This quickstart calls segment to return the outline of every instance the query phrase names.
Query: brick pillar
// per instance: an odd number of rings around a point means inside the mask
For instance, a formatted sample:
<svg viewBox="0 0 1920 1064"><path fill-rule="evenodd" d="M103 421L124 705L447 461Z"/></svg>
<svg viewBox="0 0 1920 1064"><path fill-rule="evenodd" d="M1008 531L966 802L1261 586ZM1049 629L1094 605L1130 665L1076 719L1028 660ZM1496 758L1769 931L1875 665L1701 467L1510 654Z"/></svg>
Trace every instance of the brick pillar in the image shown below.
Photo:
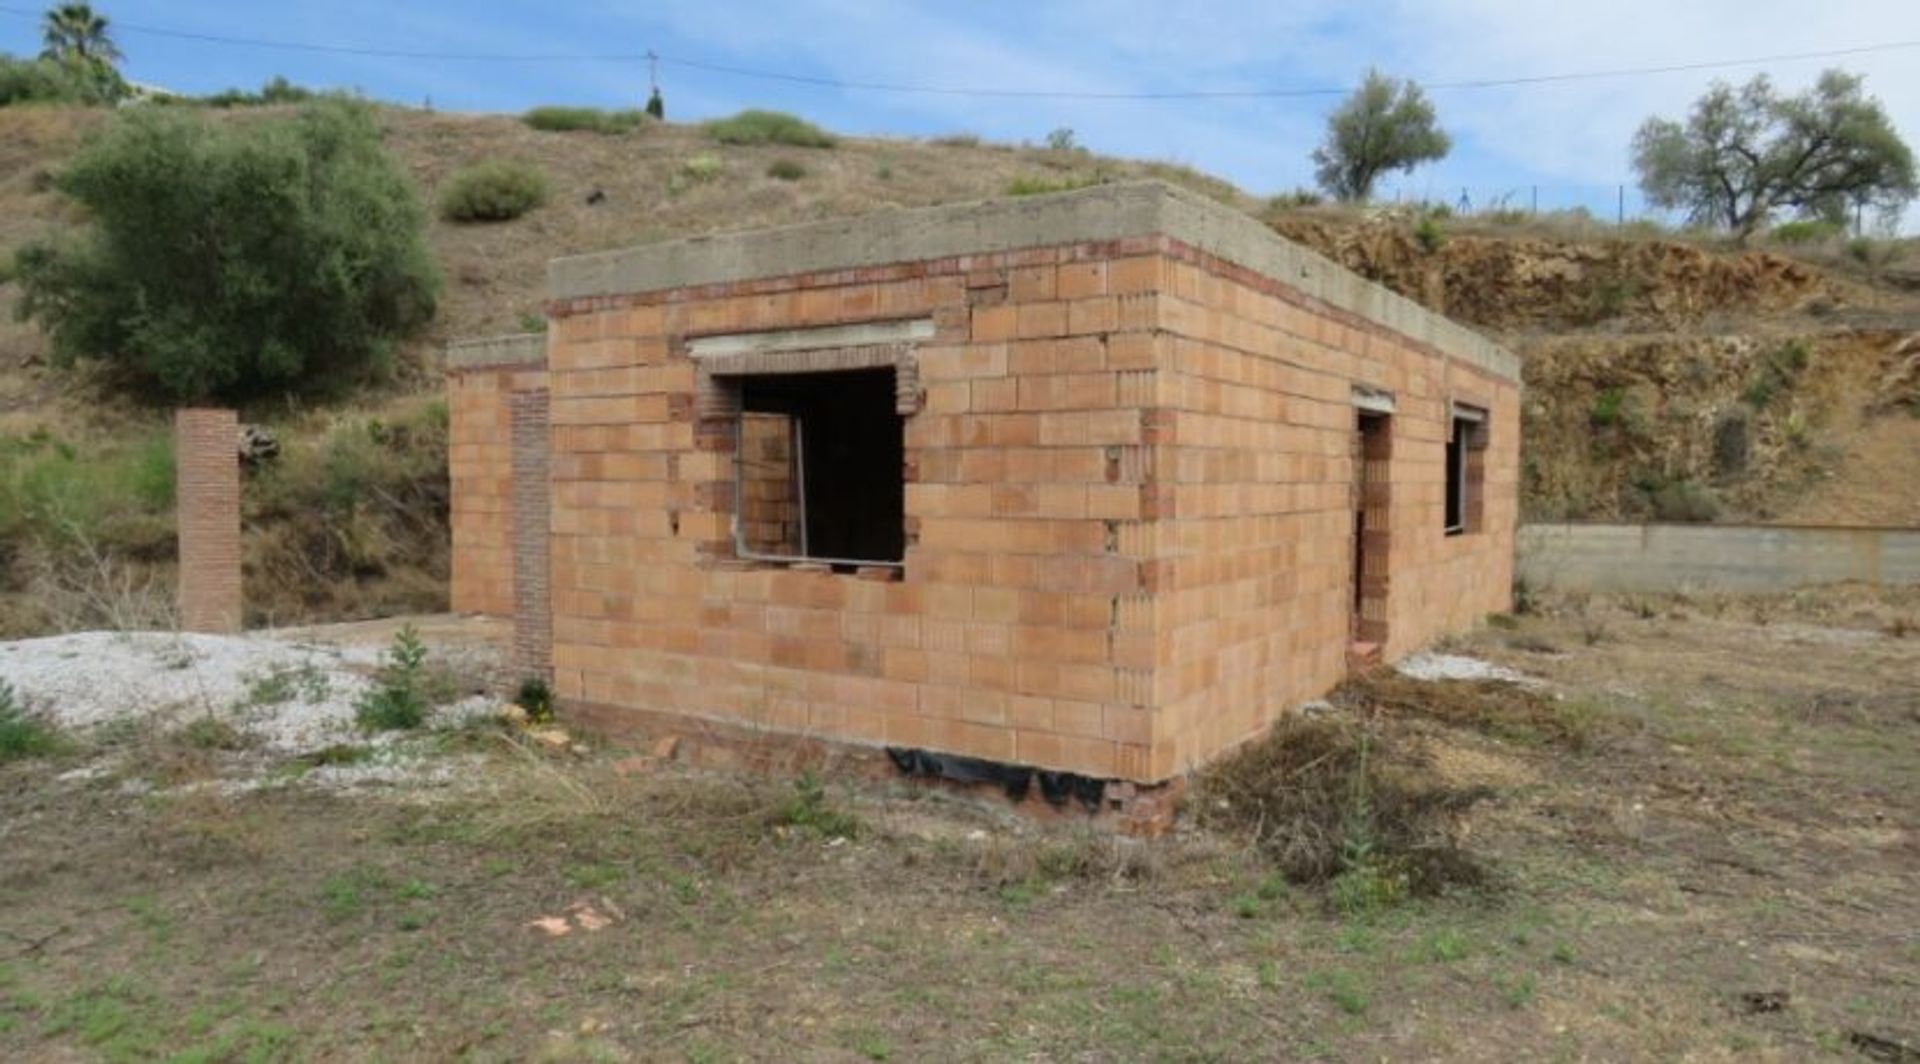
<svg viewBox="0 0 1920 1064"><path fill-rule="evenodd" d="M513 393L510 398L512 490L511 507L514 618L513 663L524 675L551 676L552 622L549 580L550 467L549 391L540 389Z"/></svg>
<svg viewBox="0 0 1920 1064"><path fill-rule="evenodd" d="M187 631L229 633L241 630L242 614L238 422L235 410L184 407L175 413L176 500L179 567L178 608L180 628Z"/></svg>

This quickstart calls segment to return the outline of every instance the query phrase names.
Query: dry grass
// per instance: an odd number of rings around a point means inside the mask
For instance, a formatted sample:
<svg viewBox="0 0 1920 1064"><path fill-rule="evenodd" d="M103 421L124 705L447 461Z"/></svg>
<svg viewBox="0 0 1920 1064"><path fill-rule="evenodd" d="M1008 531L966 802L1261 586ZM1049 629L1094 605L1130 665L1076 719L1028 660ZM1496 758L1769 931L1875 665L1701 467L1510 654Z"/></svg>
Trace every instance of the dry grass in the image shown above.
<svg viewBox="0 0 1920 1064"><path fill-rule="evenodd" d="M914 1057L1025 1059L1192 1059L1810 1059L1849 1052L1856 1036L1912 1046L1916 854L1903 837L1920 793L1920 641L1882 630L1920 595L1843 590L1754 601L1591 598L1574 610L1548 595L1537 613L1461 639L1454 649L1532 672L1570 703L1603 705L1610 726L1588 749L1500 740L1478 714L1430 705L1467 692L1394 692L1430 708L1353 710L1300 722L1246 752L1228 809L1209 808L1204 778L1190 808L1205 823L1148 844L1010 817L1003 808L826 780L811 810L859 818L850 835L792 823L793 782L634 761L618 749L554 755L479 728L447 738L458 782L338 793L316 781L234 796L194 783L136 795L163 770L135 757L120 778L77 779L71 757L0 764L0 1055L10 1059L288 1058L699 1059ZM1382 843L1331 842L1354 819L1355 776L1382 815L1396 786L1441 806L1422 834L1471 853L1501 888L1369 908L1363 887L1400 882ZM1289 886L1269 857L1287 829L1307 833L1317 854L1363 850L1374 875L1336 874L1327 886ZM613 922L551 939L528 924L585 905ZM1613 634L1589 648L1578 630L1596 618ZM1564 648L1550 655L1514 648L1516 638ZM369 623L348 630L369 643L387 634ZM428 638L470 628L436 620Z"/></svg>
<svg viewBox="0 0 1920 1064"><path fill-rule="evenodd" d="M1586 704L1559 699L1537 688L1500 680L1421 681L1389 669L1380 669L1353 680L1335 695L1336 701L1362 713L1433 719L1457 727L1472 728L1505 739L1528 743L1551 743L1572 751L1586 750L1598 737L1603 727L1600 717ZM1545 642L1534 636L1536 646Z"/></svg>
<svg viewBox="0 0 1920 1064"><path fill-rule="evenodd" d="M1462 850L1458 837L1459 816L1487 794L1483 789L1449 787L1410 738L1393 729L1345 718L1292 716L1277 723L1269 733L1202 772L1196 780L1194 808L1202 825L1244 840L1261 850L1290 881L1323 884L1371 863L1382 875L1401 878L1414 895L1434 895L1452 886L1479 884L1484 878L1480 865Z"/></svg>

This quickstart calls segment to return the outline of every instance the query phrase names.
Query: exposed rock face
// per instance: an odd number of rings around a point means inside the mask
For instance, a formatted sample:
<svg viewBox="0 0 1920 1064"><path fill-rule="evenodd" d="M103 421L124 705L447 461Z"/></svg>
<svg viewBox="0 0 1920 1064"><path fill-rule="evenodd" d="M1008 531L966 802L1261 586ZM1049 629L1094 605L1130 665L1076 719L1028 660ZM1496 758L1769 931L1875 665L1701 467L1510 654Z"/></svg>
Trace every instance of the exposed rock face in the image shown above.
<svg viewBox="0 0 1920 1064"><path fill-rule="evenodd" d="M1305 214L1281 214L1271 222L1275 230L1394 290L1462 322L1492 330L1521 331L1593 327L1601 324L1670 329L1698 324L1717 314L1791 312L1832 295L1820 271L1802 262L1763 251L1720 254L1668 241L1617 239L1579 242L1515 237L1452 236L1432 252L1423 248L1408 225L1384 220L1364 225L1332 224Z"/></svg>

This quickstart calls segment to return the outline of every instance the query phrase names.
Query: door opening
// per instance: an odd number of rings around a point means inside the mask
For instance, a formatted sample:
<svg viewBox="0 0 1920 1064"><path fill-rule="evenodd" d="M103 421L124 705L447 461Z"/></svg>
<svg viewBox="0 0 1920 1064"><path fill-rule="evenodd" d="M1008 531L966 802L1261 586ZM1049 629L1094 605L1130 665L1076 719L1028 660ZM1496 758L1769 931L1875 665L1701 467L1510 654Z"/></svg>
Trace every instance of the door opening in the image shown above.
<svg viewBox="0 0 1920 1064"><path fill-rule="evenodd" d="M1387 638L1390 538L1390 501L1391 417L1383 413L1359 409L1353 443L1354 462L1351 642L1358 660L1376 659Z"/></svg>

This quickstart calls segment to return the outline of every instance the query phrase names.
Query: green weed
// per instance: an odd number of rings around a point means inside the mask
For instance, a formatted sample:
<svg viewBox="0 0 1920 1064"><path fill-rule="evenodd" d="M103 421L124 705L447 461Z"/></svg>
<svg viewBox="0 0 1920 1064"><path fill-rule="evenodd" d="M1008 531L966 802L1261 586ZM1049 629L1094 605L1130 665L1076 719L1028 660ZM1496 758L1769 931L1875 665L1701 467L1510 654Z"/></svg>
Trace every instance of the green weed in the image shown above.
<svg viewBox="0 0 1920 1064"><path fill-rule="evenodd" d="M852 838L858 834L860 827L858 819L851 813L835 808L830 802L823 782L809 770L794 782L795 793L778 810L778 821L784 825L805 830L824 838Z"/></svg>
<svg viewBox="0 0 1920 1064"><path fill-rule="evenodd" d="M405 730L419 727L425 720L429 707L428 697L423 689L425 681L424 666L427 651L415 628L409 624L398 632L387 652L387 660L380 670L376 685L362 696L356 706L356 718L362 727L372 730Z"/></svg>
<svg viewBox="0 0 1920 1064"><path fill-rule="evenodd" d="M64 746L60 736L43 717L31 711L24 701L6 681L0 679L0 762L47 756L58 753Z"/></svg>

